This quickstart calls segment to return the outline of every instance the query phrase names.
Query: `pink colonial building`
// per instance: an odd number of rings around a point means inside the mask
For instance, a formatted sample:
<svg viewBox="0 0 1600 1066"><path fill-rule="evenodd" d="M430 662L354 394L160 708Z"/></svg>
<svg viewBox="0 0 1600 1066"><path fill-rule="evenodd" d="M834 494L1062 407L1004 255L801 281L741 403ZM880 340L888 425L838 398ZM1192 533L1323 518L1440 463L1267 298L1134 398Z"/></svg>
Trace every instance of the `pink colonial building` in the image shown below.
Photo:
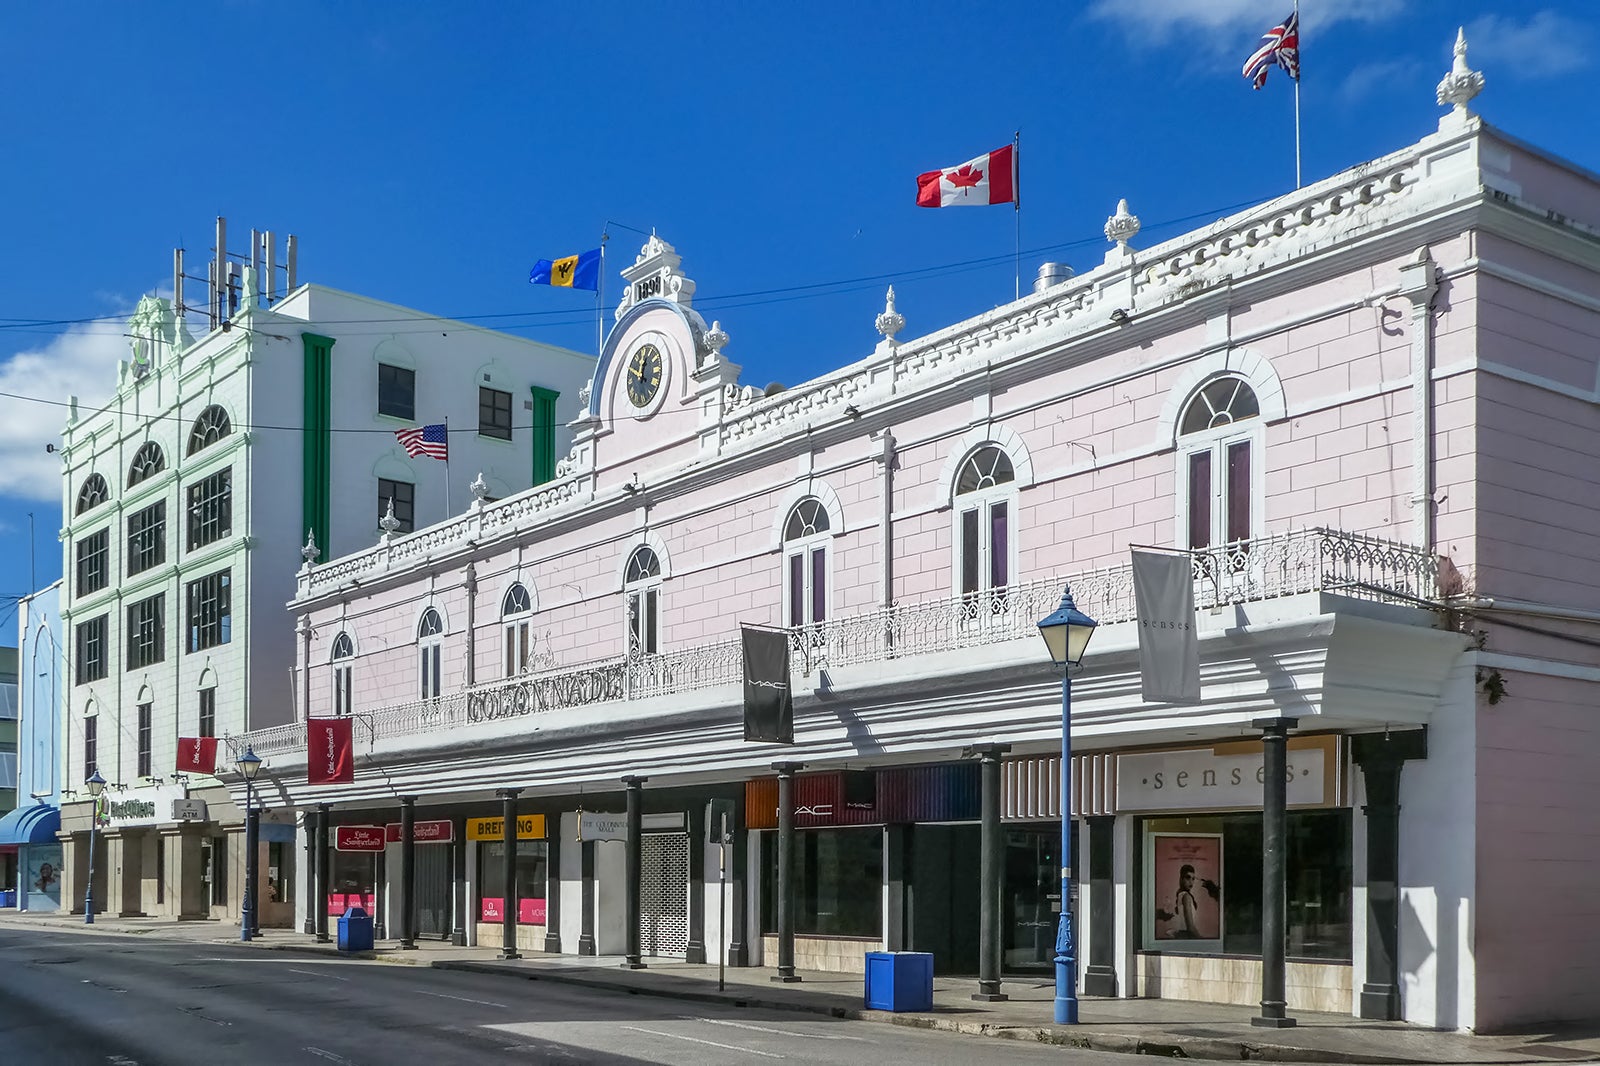
<svg viewBox="0 0 1600 1066"><path fill-rule="evenodd" d="M871 355L783 392L742 387L725 331L692 310L693 286L672 246L653 236L639 254L556 480L443 522L301 570L295 600L301 721L232 739L264 756L267 803L307 814L297 905L308 929L357 898L374 904L387 934L582 954L778 965L778 778L790 800L793 966L858 971L869 950L929 950L941 972L1036 979L1051 972L1062 866L1074 869L1080 981L1086 994L1257 1002L1263 973L1263 733L1288 728L1284 911L1287 1006L1482 1030L1600 1013L1600 814L1590 777L1600 750L1595 622L1600 620L1600 178L1490 128L1465 108L1476 84L1461 61L1439 92L1454 107L1421 142L1151 248L1124 203L1108 221L1105 261L1080 274L1047 264L1033 293L986 314L908 338L890 296ZM1192 556L1203 698L1191 707L1142 701L1129 547L1183 549ZM745 741L740 624L790 630L794 744ZM1035 629L1068 585L1099 628L1073 680L1074 787L1060 794L1061 681ZM307 786L305 715L353 717L355 783ZM1000 890L982 915L983 768L998 762ZM735 821L725 884L705 826L707 800L724 800ZM369 831L414 817L416 843L382 843ZM1070 855L1059 854L1064 804L1075 827ZM983 922L997 930L996 961L979 948Z"/></svg>

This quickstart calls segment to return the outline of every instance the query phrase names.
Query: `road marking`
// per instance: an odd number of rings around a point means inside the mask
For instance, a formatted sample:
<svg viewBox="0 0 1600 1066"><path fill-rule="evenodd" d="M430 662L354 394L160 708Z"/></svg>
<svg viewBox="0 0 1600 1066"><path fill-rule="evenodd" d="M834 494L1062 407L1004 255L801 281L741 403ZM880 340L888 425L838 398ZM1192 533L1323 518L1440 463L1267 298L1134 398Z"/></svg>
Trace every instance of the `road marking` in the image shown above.
<svg viewBox="0 0 1600 1066"><path fill-rule="evenodd" d="M341 981L348 981L349 979L344 977L291 967L289 971L329 979Z"/></svg>
<svg viewBox="0 0 1600 1066"><path fill-rule="evenodd" d="M677 1039L704 1045L716 1047L745 1054L751 1054L771 1058L781 1058L785 1056L740 1046L727 1044L666 1032L630 1026L620 1026L621 1029L662 1037Z"/></svg>
<svg viewBox="0 0 1600 1066"><path fill-rule="evenodd" d="M685 1019L714 1025L718 1025L759 1032L798 1038L826 1040L864 1042L874 1042L866 1038L851 1036L807 1033L767 1027L733 1021L691 1016L680 1016Z"/></svg>
<svg viewBox="0 0 1600 1066"><path fill-rule="evenodd" d="M302 1050L339 1064L342 1066L355 1066L352 1060L347 1059L334 1053L315 1047L307 1046Z"/></svg>
<svg viewBox="0 0 1600 1066"><path fill-rule="evenodd" d="M189 1007L180 1007L180 1012L185 1013L200 1020L203 1020L222 1027L228 1027L233 1024L228 1021L209 1017L201 1013L201 1008Z"/></svg>
<svg viewBox="0 0 1600 1066"><path fill-rule="evenodd" d="M417 991L421 994L454 1000L458 1001L490 1006L505 1009L510 1009L506 1004L495 1002L456 996L440 993L418 990Z"/></svg>

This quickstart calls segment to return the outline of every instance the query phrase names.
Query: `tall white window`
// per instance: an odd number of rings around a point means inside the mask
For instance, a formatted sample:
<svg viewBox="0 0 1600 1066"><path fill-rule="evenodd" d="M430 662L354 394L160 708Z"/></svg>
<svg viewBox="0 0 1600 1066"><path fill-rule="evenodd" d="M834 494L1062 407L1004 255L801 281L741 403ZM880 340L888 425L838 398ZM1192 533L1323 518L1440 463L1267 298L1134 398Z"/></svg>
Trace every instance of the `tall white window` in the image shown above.
<svg viewBox="0 0 1600 1066"><path fill-rule="evenodd" d="M957 586L969 617L1002 609L1014 567L1014 539L1011 528L1017 499L1014 465L1005 451L991 443L976 448L960 466L954 489L956 568Z"/></svg>
<svg viewBox="0 0 1600 1066"><path fill-rule="evenodd" d="M789 626L795 627L819 624L827 620L829 600L828 574L829 570L828 547L830 536L830 520L824 504L815 497L808 497L798 502L789 513L784 529L785 585L786 618Z"/></svg>
<svg viewBox="0 0 1600 1066"><path fill-rule="evenodd" d="M1261 519L1258 502L1260 478L1259 459L1262 425L1257 397L1245 380L1226 375L1207 382L1188 403L1179 422L1179 534L1183 547L1197 549L1226 544L1248 545Z"/></svg>
<svg viewBox="0 0 1600 1066"><path fill-rule="evenodd" d="M333 696L334 714L340 716L349 715L353 708L353 688L352 681L354 650L352 641L347 633L341 632L335 638L332 648L333 674Z"/></svg>
<svg viewBox="0 0 1600 1066"><path fill-rule="evenodd" d="M502 613L504 645L505 677L512 677L530 670L530 658L532 650L530 641L532 606L531 596L527 588L519 582L510 587L502 600Z"/></svg>
<svg viewBox="0 0 1600 1066"><path fill-rule="evenodd" d="M438 698L441 693L441 678L443 627L442 618L434 608L428 608L419 622L417 637L419 657L419 673L420 695L422 699Z"/></svg>
<svg viewBox="0 0 1600 1066"><path fill-rule="evenodd" d="M630 557L625 571L624 593L628 617L629 653L654 654L659 652L661 567L656 553L649 546L640 546Z"/></svg>

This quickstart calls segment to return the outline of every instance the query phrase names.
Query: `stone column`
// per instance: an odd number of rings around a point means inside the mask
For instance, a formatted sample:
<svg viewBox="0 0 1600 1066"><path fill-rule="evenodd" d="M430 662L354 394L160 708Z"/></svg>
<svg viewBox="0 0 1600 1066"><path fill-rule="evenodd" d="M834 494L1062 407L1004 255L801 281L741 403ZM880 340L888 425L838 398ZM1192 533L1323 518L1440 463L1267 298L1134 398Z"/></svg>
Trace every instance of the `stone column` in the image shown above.
<svg viewBox="0 0 1600 1066"><path fill-rule="evenodd" d="M626 791L626 819L627 825L625 891L626 931L624 968L635 969L645 968L642 958L640 931L641 917L642 841L642 785L648 778L631 775L622 778Z"/></svg>
<svg viewBox="0 0 1600 1066"><path fill-rule="evenodd" d="M705 937L705 892L704 875L706 856L706 836L705 807L691 803L686 813L689 849L688 870L688 931L686 951L686 963L702 963L706 962Z"/></svg>
<svg viewBox="0 0 1600 1066"><path fill-rule="evenodd" d="M585 840L580 843L581 889L580 933L577 953L581 956L593 956L597 954L594 933L595 905L595 841Z"/></svg>
<svg viewBox="0 0 1600 1066"><path fill-rule="evenodd" d="M745 827L745 792L741 789L735 801L735 811L732 828L733 842L730 849L727 891L729 895L729 920L726 965L742 967L747 965L747 913L745 888L747 880L749 834Z"/></svg>
<svg viewBox="0 0 1600 1066"><path fill-rule="evenodd" d="M793 873L794 835L794 801L793 790L794 776L804 765L797 762L780 762L772 765L778 773L778 795L777 928L778 950L777 973L771 980L784 983L800 982L801 978L795 972L794 956L795 940L795 889Z"/></svg>
<svg viewBox="0 0 1600 1066"><path fill-rule="evenodd" d="M562 954L560 930L561 922L561 831L562 815L558 810L547 814L547 873L546 896L546 925L542 950L548 954Z"/></svg>
<svg viewBox="0 0 1600 1066"><path fill-rule="evenodd" d="M979 989L971 998L980 1001L1002 1001L1009 998L1001 992L1001 883L1003 876L1003 839L1001 827L1001 756L1010 750L1009 744L987 743L973 746L973 752L979 756L981 763L980 924Z"/></svg>
<svg viewBox="0 0 1600 1066"><path fill-rule="evenodd" d="M1114 998L1119 994L1115 961L1115 927L1114 836L1115 818L1111 816L1093 816L1085 819L1089 830L1087 917L1090 949L1083 987L1085 994Z"/></svg>
<svg viewBox="0 0 1600 1066"><path fill-rule="evenodd" d="M470 845L466 837L466 817L459 817L454 820L453 833L455 840L452 850L452 878L454 883L453 900L453 925L451 940L452 946L466 946L468 941L466 930L467 915L470 904L466 872L467 849Z"/></svg>
<svg viewBox="0 0 1600 1066"><path fill-rule="evenodd" d="M518 911L518 904L515 880L515 866L517 843L517 814L516 801L521 789L501 789L497 793L503 800L503 844L505 855L502 898L502 949L499 959L516 959L521 957L516 945L516 930Z"/></svg>
<svg viewBox="0 0 1600 1066"><path fill-rule="evenodd" d="M306 906L303 932L308 935L316 935L316 892L318 872L317 827L317 814L308 810L302 814L301 820L305 841L304 845L305 859L305 896Z"/></svg>
<svg viewBox="0 0 1600 1066"><path fill-rule="evenodd" d="M1364 774L1366 802L1362 809L1366 822L1367 875L1366 972L1360 995L1359 1017L1377 1020L1400 1020L1402 1016L1398 962L1400 904L1398 880L1399 847L1400 777L1405 761L1427 758L1426 729L1392 733L1361 735L1352 738L1352 757Z"/></svg>
<svg viewBox="0 0 1600 1066"><path fill-rule="evenodd" d="M401 826L400 945L401 950L416 950L417 920L415 885L415 796L401 796Z"/></svg>
<svg viewBox="0 0 1600 1066"><path fill-rule="evenodd" d="M318 942L329 943L327 904L331 881L330 856L331 811L329 804L319 804L317 818L316 869L316 888L311 902L315 915L315 931Z"/></svg>
<svg viewBox="0 0 1600 1066"><path fill-rule="evenodd" d="M1297 1022L1286 1013L1286 751L1287 734L1297 725L1297 718L1259 719L1252 724L1263 732L1264 758L1263 806L1262 983L1261 1014L1251 1019L1252 1025L1261 1027L1292 1028Z"/></svg>

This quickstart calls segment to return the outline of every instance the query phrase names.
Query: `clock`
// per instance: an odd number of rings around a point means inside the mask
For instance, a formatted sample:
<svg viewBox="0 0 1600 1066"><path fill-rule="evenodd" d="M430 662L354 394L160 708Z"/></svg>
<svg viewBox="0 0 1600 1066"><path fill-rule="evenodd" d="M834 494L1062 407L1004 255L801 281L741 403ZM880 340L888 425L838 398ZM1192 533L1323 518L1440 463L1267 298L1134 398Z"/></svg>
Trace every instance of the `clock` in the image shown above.
<svg viewBox="0 0 1600 1066"><path fill-rule="evenodd" d="M635 408L645 408L653 401L661 385L663 370L662 354L654 344L644 344L634 352L626 367L625 387L627 396Z"/></svg>

